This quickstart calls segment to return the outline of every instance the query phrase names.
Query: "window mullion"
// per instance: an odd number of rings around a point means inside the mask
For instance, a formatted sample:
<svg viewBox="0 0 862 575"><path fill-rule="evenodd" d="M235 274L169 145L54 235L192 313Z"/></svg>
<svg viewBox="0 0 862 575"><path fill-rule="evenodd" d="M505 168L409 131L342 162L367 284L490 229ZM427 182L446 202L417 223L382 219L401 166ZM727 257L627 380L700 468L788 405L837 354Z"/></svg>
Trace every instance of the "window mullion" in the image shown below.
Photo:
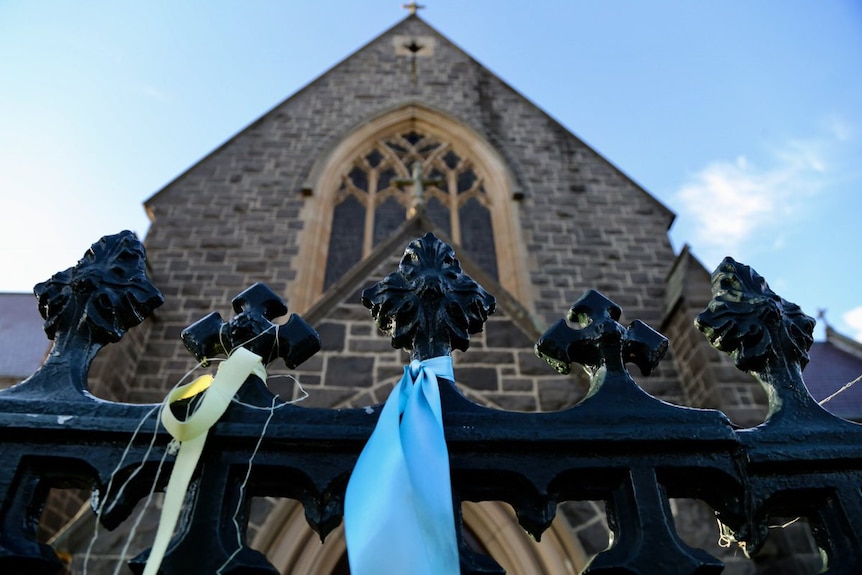
<svg viewBox="0 0 862 575"><path fill-rule="evenodd" d="M377 169L369 169L367 202L368 201L365 217L365 230L363 238L363 257L367 257L371 252L373 248L373 243L374 221L376 206L376 195L378 179L378 174Z"/></svg>
<svg viewBox="0 0 862 575"><path fill-rule="evenodd" d="M457 176L456 170L447 170L447 189L448 195L447 200L450 213L450 218L452 234L452 241L457 244L461 245L461 238L460 219L458 209L458 199Z"/></svg>

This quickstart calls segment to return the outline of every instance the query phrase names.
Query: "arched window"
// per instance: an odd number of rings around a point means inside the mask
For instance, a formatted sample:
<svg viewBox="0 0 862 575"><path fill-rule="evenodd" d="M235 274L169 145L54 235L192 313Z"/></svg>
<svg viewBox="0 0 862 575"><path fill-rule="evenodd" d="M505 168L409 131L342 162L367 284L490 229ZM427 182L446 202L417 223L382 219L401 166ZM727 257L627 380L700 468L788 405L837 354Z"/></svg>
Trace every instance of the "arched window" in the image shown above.
<svg viewBox="0 0 862 575"><path fill-rule="evenodd" d="M296 280L289 285L290 308L302 314L350 269L365 258L420 209L436 231L446 234L460 253L466 253L472 261L526 306L532 305L527 294L516 202L512 197L511 173L496 150L470 128L448 116L412 103L364 122L329 149L315 162L305 187L311 192L302 215L305 225L301 237Z"/></svg>
<svg viewBox="0 0 862 575"><path fill-rule="evenodd" d="M494 279L499 279L490 209L491 203L485 190L483 176L470 159L452 144L432 135L411 130L382 137L358 154L343 170L342 178L335 197L323 289L326 289L388 237L421 206L432 223L462 248Z"/></svg>

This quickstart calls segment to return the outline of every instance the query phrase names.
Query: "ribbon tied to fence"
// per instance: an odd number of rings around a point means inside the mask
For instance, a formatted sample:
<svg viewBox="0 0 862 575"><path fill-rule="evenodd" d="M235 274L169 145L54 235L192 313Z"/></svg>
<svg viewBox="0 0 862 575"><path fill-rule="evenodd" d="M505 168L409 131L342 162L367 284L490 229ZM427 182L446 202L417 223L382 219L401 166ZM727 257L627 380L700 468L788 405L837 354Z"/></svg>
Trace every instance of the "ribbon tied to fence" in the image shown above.
<svg viewBox="0 0 862 575"><path fill-rule="evenodd" d="M403 377L393 390L382 409L378 422L356 464L346 489L344 519L350 569L353 575L458 575L459 559L455 527L448 452L444 436L438 377L454 380L451 356L441 356L422 361L415 360L405 367Z"/></svg>
<svg viewBox="0 0 862 575"><path fill-rule="evenodd" d="M227 410L233 398L247 378L253 373L266 382L266 372L260 356L242 347L237 347L228 359L221 363L215 377L204 376L191 383L174 389L167 397L161 413L162 424L179 444L179 451L165 493L164 503L156 536L143 575L156 575L158 571L176 525L191 479L203 450L209 430ZM201 394L203 395L196 410L187 419L179 420L169 407L172 403Z"/></svg>

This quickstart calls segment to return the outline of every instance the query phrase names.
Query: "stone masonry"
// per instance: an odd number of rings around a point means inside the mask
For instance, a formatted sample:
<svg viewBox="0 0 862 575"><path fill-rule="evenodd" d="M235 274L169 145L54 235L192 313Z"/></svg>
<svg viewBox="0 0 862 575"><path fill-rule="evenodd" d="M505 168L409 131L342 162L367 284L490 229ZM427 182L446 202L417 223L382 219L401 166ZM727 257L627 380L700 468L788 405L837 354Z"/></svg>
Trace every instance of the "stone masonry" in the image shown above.
<svg viewBox="0 0 862 575"><path fill-rule="evenodd" d="M417 101L457 118L496 146L517 178L524 199L516 206L523 232L532 300L522 304L534 312L539 329L557 320L587 288L597 288L622 306L627 318L638 318L655 325L661 320L665 278L675 257L666 233L674 215L552 119L416 17L409 17L281 104L176 179L146 203L154 222L146 239L153 279L168 299L150 322L148 340L126 394L130 401L156 401L191 365L177 337L183 328L212 309L228 316L230 298L253 282L264 281L277 292L285 293L288 282L294 280L299 242L316 241L302 236L303 183L315 159L365 119L407 102ZM432 36L437 40L432 57L396 56L391 36ZM663 385L672 397L679 397L679 388Z"/></svg>
<svg viewBox="0 0 862 575"><path fill-rule="evenodd" d="M303 189L314 164L351 132L386 111L416 103L456 119L490 144L502 156L515 180L512 204L523 239L523 274L530 293L519 303L529 316L530 330L513 320L515 310L503 304L465 354L455 355L455 371L461 391L473 401L498 408L523 411L558 410L575 404L587 390L584 375L559 376L531 352L535 336L567 313L569 306L590 287L599 290L622 307L624 324L638 318L657 329L665 329L674 346L652 377L637 379L649 392L668 401L727 409L739 423L757 423L758 388L722 361L690 324L696 304L709 300L701 266L692 260L680 264L666 235L674 215L608 161L416 16L412 14L283 102L172 181L145 203L153 224L146 238L151 277L167 302L119 344L108 347L95 362L91 383L95 395L130 402L158 402L195 364L180 342L180 331L212 310L231 318L230 299L254 282L264 282L281 295L297 277L299 246L320 240L305 233L309 218L328 218L332 214L310 213L309 201L322 191ZM345 297L308 319L322 337L323 351L291 373L309 395L302 405L328 407L381 403L400 374L407 355L390 347L358 300L360 290L392 270L403 244L363 279L345 288ZM562 512L584 549L592 554L608 544L601 502L570 503ZM294 380L280 377L271 379L270 386L285 398L297 396ZM255 515L265 518L268 502L260 503ZM500 286L482 284L500 299ZM423 47L405 50L404 38Z"/></svg>

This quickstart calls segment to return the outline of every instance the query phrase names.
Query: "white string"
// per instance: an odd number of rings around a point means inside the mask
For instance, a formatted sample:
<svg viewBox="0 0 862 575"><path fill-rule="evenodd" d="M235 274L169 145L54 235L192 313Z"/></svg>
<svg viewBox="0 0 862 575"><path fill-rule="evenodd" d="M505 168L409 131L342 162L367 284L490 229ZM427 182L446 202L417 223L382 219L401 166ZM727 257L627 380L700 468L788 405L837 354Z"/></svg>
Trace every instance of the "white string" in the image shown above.
<svg viewBox="0 0 862 575"><path fill-rule="evenodd" d="M735 542L748 557L745 541L737 541L732 530L718 519L719 531L719 536L718 545L722 548L730 548ZM839 389L824 399L817 403L822 406L840 394L846 391L862 380L862 374L859 377L845 384ZM801 515L782 524L767 525L769 529L784 529L801 520Z"/></svg>
<svg viewBox="0 0 862 575"><path fill-rule="evenodd" d="M273 376L273 378L278 377L286 377L293 380L299 388L302 395L295 399L285 402L277 406L278 396L273 396L272 403L269 408L256 406L242 402L235 398L232 401L248 408L257 410L264 409L270 412L263 426L254 448L249 458L246 473L240 487L240 495L237 500L237 505L232 517L232 521L235 527L237 547L218 569L215 575L220 575L238 553L243 549L242 536L242 531L238 519L243 501L243 496L252 470L253 462L276 410L288 405L296 404L307 398L309 394L295 377L287 374Z"/></svg>
<svg viewBox="0 0 862 575"><path fill-rule="evenodd" d="M801 516L788 521L783 524L769 525L768 527L769 529L778 528L782 529L786 528L795 523L801 520Z"/></svg>
<svg viewBox="0 0 862 575"><path fill-rule="evenodd" d="M293 380L301 395L299 397L286 401L275 395L273 402L280 400L283 402L273 407L266 407L258 406L241 401L235 395L231 400L231 402L252 410L261 410L272 411L284 408L289 405L293 405L301 402L308 398L309 394L303 387L297 378L289 374L275 374L267 378L270 380L280 378L285 378Z"/></svg>
<svg viewBox="0 0 862 575"><path fill-rule="evenodd" d="M158 435L158 429L162 411L165 407L164 402L154 406L145 414L137 426L126 446L116 467L112 472L107 486L97 508L94 531L85 553L82 575L87 575L88 564L93 548L98 537L102 514L115 479L116 474L122 466L132 446L137 435L147 419L156 411L158 412L150 441L146 450L138 465L126 479L120 487L115 498L121 497L126 488L144 467L146 461L153 449ZM186 372L172 389L179 387L197 369L201 366L200 362L193 368ZM157 470L157 475L153 482L153 489L157 481L165 457L164 453ZM153 492L147 498L148 504ZM128 541L124 548L128 549ZM137 520L136 526L141 521Z"/></svg>
<svg viewBox="0 0 862 575"><path fill-rule="evenodd" d="M119 575L122 565L122 558L126 556L131 543L134 538L146 512L149 508L155 493L155 487L161 474L162 468L168 454L168 450L166 448L159 462L155 477L152 483L146 499L135 520L125 541L119 556L121 559L116 565L112 575Z"/></svg>
<svg viewBox="0 0 862 575"><path fill-rule="evenodd" d="M157 410L158 415L149 445L139 464L121 485L116 497L120 497L134 477L142 470L148 457L155 445L162 411L168 407L165 400L148 411L137 426L125 448L120 460L111 475L105 494L98 507L94 532L85 554L82 575L87 575L88 563L95 543L98 538L101 516L116 475L126 458L137 435L147 419ZM305 400L309 395L296 378L288 374L278 374L271 377L286 377L293 380L299 389L301 395L294 399L275 405L280 398L274 393L272 403L269 407L257 406L240 401L235 395L229 400L249 409L270 411L249 460L245 476L240 486L240 496L232 518L236 531L238 547L218 570L218 575L242 549L242 537L238 517L241 507L242 497L251 473L253 461L276 410ZM151 504L166 457L171 454L170 443L166 448L159 462L153 482L144 504L138 514L126 539L113 575L118 575L123 561L145 513ZM273 324L265 330L230 350L244 346L274 329L276 333L274 344L276 357L280 357L279 324ZM224 358L204 358L201 362L185 373L173 387L171 392L182 385L197 370L202 367L204 363L224 361ZM219 339L223 349L228 349L224 346L221 330L219 330ZM191 415L191 402L187 406L187 418ZM208 387L208 391L222 392Z"/></svg>
<svg viewBox="0 0 862 575"><path fill-rule="evenodd" d="M718 547L725 549L729 549L735 544L741 549L746 558L750 558L747 549L747 545L745 541L740 541L735 538L735 534L730 527L722 523L720 519L717 519L719 531Z"/></svg>
<svg viewBox="0 0 862 575"><path fill-rule="evenodd" d="M237 504L232 517L232 521L235 527L236 533L237 548L223 563L216 572L217 575L221 575L224 569L243 548L241 530L238 519L243 501L243 497L251 472L254 459L259 449L268 427L275 413L275 404L278 398L274 395L270 411L248 461L246 473L240 486L240 492L237 500Z"/></svg>
<svg viewBox="0 0 862 575"><path fill-rule="evenodd" d="M730 527L722 523L720 519L717 519L719 530L719 538L717 543L720 548L727 549L731 548L734 543L740 548L747 558L750 558L745 541L740 541L735 538L735 534ZM799 516L782 524L777 524L767 525L768 529L784 529L800 521L803 517Z"/></svg>
<svg viewBox="0 0 862 575"><path fill-rule="evenodd" d="M271 325L256 335L236 346L231 348L227 347L222 339L222 331L220 328L218 332L220 346L226 351L228 357L236 349L239 347L244 347L273 330L277 331L273 346L276 351L280 350L279 334L280 324L271 324ZM224 361L220 358L214 358L214 359ZM276 356L277 357L281 356L279 352ZM267 358L264 358L264 363L266 362Z"/></svg>
<svg viewBox="0 0 862 575"><path fill-rule="evenodd" d="M850 388L861 380L862 380L862 374L860 376L841 387L841 388L829 396L819 402L819 405L823 406L826 403L831 400L838 395L844 392Z"/></svg>
<svg viewBox="0 0 862 575"><path fill-rule="evenodd" d="M107 486L97 506L96 513L96 520L93 533L85 553L83 565L83 575L87 575L88 563L94 546L99 534L99 528L104 508L107 502L107 497L111 490L116 475L125 460L138 433L147 419L154 412L160 409L158 405L152 408L141 420L133 433L122 454L119 462L112 472ZM144 466L140 464L122 484L117 495L117 499L121 496L129 483L138 473ZM145 461L154 446L155 440L157 436L158 422L158 417L150 442L142 460Z"/></svg>

